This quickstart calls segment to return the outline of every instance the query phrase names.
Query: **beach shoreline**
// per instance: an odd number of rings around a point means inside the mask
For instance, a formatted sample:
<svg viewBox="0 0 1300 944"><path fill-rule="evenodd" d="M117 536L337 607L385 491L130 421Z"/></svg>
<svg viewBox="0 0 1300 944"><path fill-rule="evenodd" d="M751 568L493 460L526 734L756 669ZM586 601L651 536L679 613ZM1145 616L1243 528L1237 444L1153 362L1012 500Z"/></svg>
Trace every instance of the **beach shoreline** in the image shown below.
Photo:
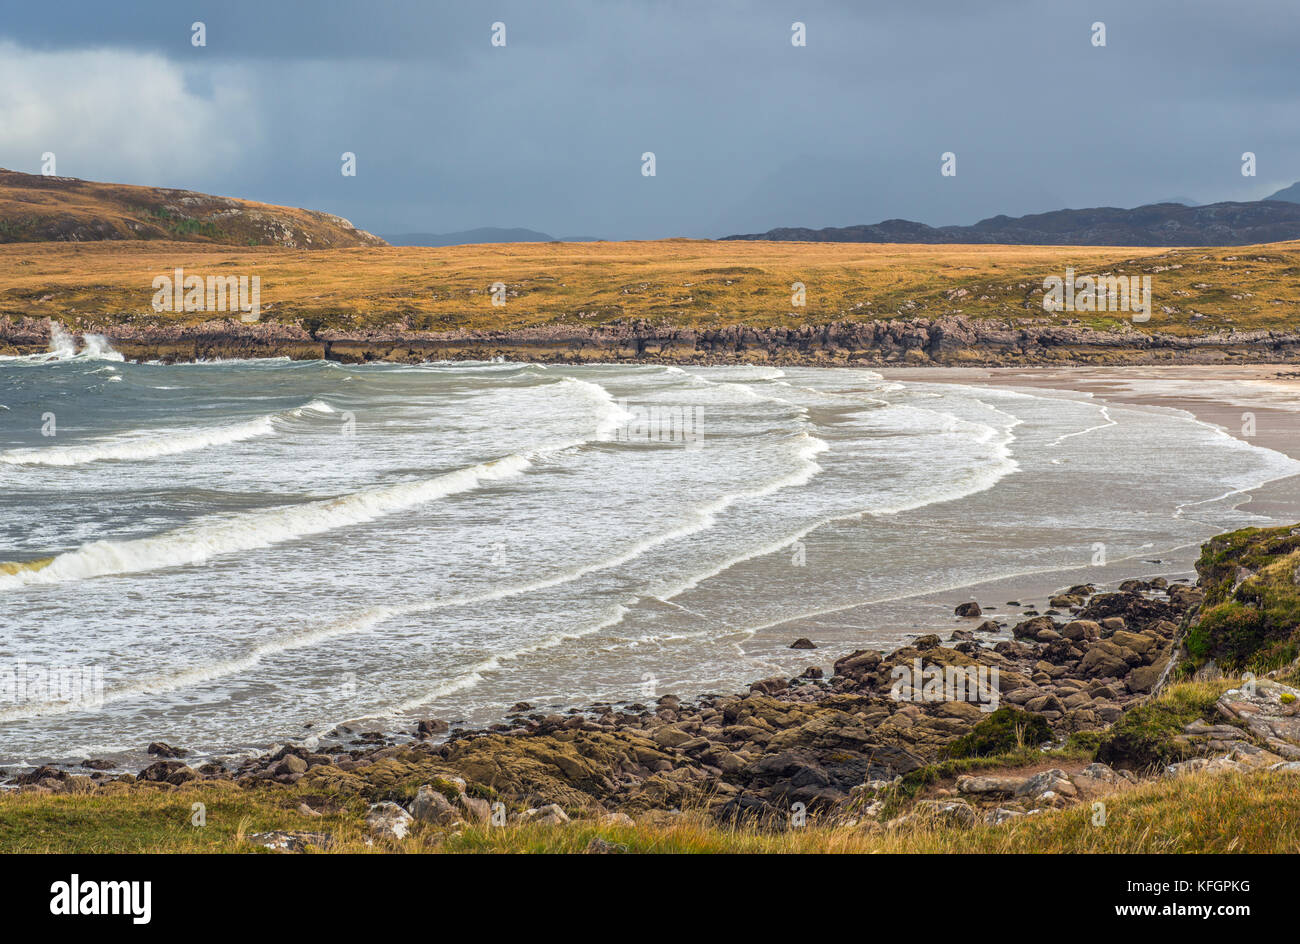
<svg viewBox="0 0 1300 944"><path fill-rule="evenodd" d="M1204 550L1198 541L1160 559L1129 558L980 581L916 596L911 601L947 615L915 628L896 646L851 649L841 642L807 653L804 671L761 678L732 693L654 692L643 700L557 706L518 703L494 723L469 727L432 716L405 730L373 731L348 724L240 755L191 754L183 744L151 743L145 764L100 759L7 770L6 792L119 796L137 791L286 790L312 817L361 803L368 829L381 836L393 820L455 827L488 821L490 799L510 824L564 824L584 817L601 824L669 824L689 809L718 824L756 823L782 829L791 809L808 809L820 822L873 831L921 816L939 815L946 826L996 825L1161 780L1108 733L1148 702L1187 653L1181 646L1203 597L1193 565ZM1300 457L1296 412L1287 401L1300 385L1272 368L1183 368L1163 370L884 370L886 380L1060 391L1153 411L1180 411L1253 445ZM1007 799L997 777L957 776L942 765L956 740L979 730L997 706L1044 719L1047 733L1041 760L1022 752L1002 765L1017 794ZM997 672L993 701L899 701L889 682L915 665ZM1291 476L1239 493L1240 502L1273 525L1300 520ZM1246 744L1211 762L1233 771L1300 760L1300 747L1284 740L1262 748ZM1224 747L1202 719L1187 725L1196 765ZM804 650L800 623L792 619L770 629ZM873 603L855 608L854 621L870 627ZM981 607L964 616L959 606L973 602ZM1241 425L1242 412L1254 414L1249 430Z"/></svg>
<svg viewBox="0 0 1300 944"><path fill-rule="evenodd" d="M1160 410L1179 410L1220 428L1242 440L1300 459L1300 414L1269 400L1300 389L1300 382L1268 366L1246 368L1198 367L1167 368L1157 371L1142 368L997 370L961 368L881 369L887 380L1045 389L1092 395L1102 400ZM1012 609L1007 602L1016 601L1024 609L1046 610L1048 598L1065 587L1078 584L1117 587L1124 581L1162 579L1169 583L1195 580L1193 565L1201 544L1192 541L1175 554L1147 560L1134 556L1113 560L1101 566L1083 563L1076 567L1056 567L1008 576L994 576L953 587L923 591L900 598L845 608L844 623L883 630L888 626L895 633L888 645L901 646L912 638L952 628L951 612L955 603L978 598L988 609L988 616L1000 619ZM1300 520L1300 504L1285 478L1242 493L1241 501L1250 511L1266 516L1270 525ZM1242 387L1235 404L1178 390L1130 390L1123 385L1147 380L1166 383L1193 383L1204 389L1210 382L1263 385ZM814 627L795 617L763 630L769 648L774 638L785 640L818 635ZM892 617L879 615L885 608L904 603L912 613L934 613L934 618L921 616L906 630ZM1229 424L1240 417L1244 404L1256 415L1255 436L1246 438ZM839 651L836 647L820 658L815 667L827 672ZM113 767L119 770L139 761L139 756L122 756ZM866 633L874 645L880 642L879 634ZM398 735L399 731L381 731L384 736ZM213 758L233 755L207 752ZM70 760L61 766L76 766L77 760ZM572 705L550 706L567 711ZM831 645L843 646L842 636ZM701 697L692 690L686 697ZM490 723L477 730L490 730Z"/></svg>

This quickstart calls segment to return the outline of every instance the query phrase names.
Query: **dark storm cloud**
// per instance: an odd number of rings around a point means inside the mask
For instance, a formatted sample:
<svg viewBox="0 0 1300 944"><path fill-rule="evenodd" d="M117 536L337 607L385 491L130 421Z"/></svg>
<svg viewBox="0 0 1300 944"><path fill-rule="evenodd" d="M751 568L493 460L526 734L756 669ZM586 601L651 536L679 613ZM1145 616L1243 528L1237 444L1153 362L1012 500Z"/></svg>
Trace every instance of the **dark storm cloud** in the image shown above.
<svg viewBox="0 0 1300 944"><path fill-rule="evenodd" d="M784 225L844 225L900 216L940 225L1069 206L1132 205L1181 195L1203 201L1258 198L1300 178L1300 107L1297 96L1300 15L1293 0L1246 2L960 2L570 3L154 2L112 5L89 1L8 10L0 34L15 50L80 54L104 48L163 59L182 74L185 94L212 107L203 120L232 147L218 162L176 155L164 167L120 156L122 140L107 132L59 155L63 172L96 178L98 165L140 183L162 183L335 211L376 232L447 231L489 225L534 227L560 236L712 236ZM33 170L40 155L16 150L0 133L0 164ZM358 154L358 177L339 175L341 152ZM208 47L190 46L190 23L207 23ZM1259 177L1241 177L1240 155L1258 154ZM958 176L940 177L940 154L957 153ZM791 47L790 24L807 23L808 47ZM507 23L508 47L490 46L490 25ZM655 151L658 176L641 177L640 155ZM1107 47L1090 45L1092 22L1106 23ZM134 94L127 74L120 94Z"/></svg>

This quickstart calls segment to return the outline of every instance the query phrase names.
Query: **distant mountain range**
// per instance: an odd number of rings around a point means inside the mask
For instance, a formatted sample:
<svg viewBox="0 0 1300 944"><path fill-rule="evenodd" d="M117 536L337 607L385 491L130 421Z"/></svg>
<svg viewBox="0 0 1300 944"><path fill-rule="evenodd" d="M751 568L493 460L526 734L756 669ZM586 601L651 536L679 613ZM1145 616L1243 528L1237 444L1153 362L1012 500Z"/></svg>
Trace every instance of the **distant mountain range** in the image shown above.
<svg viewBox="0 0 1300 944"><path fill-rule="evenodd" d="M594 237L569 237L560 239L541 232L523 228L482 227L470 230L439 234L429 233L415 233L388 235L384 237L389 244L396 246L411 246L434 247L479 244L547 242L584 242L599 241Z"/></svg>
<svg viewBox="0 0 1300 944"><path fill-rule="evenodd" d="M166 240L246 246L274 245L295 249L308 249L387 245L385 239L354 227L348 220L331 214L182 190L92 182L74 178L25 174L0 168L0 243L53 241ZM1189 199L1178 199L1132 208L1066 209L1017 217L995 216L968 226L933 226L903 219L890 219L876 224L821 228L781 227L761 233L731 235L723 239L825 242L1133 246L1231 246L1300 239L1300 181L1258 201L1196 205ZM599 241L597 237L556 237L526 228L485 227L449 233L408 233L385 237L390 245L436 247L478 244Z"/></svg>
<svg viewBox="0 0 1300 944"><path fill-rule="evenodd" d="M0 169L0 243L56 241L81 242L107 240L162 240L247 246L278 246L295 249L316 249L386 245L383 240L354 226L347 220L329 213L271 205L183 190L94 182L68 177L34 175Z"/></svg>
<svg viewBox="0 0 1300 944"><path fill-rule="evenodd" d="M1272 200L1279 200L1300 203L1300 182L1298 182L1276 192L1267 199Z"/></svg>
<svg viewBox="0 0 1300 944"><path fill-rule="evenodd" d="M783 227L762 233L727 236L729 240L892 243L1161 246L1242 245L1300 239L1300 182L1259 201L1218 203L1198 206L1177 202L1152 204L1130 209L1113 208L1067 209L1019 217L995 216L969 226L932 226L900 218L874 224L822 229Z"/></svg>

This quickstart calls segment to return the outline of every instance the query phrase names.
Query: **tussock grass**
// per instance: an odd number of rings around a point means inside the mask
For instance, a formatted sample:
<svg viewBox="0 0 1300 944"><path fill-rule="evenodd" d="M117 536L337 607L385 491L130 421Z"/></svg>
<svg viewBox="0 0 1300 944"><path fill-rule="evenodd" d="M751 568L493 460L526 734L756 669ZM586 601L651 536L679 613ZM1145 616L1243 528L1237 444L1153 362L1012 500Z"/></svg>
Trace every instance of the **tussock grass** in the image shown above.
<svg viewBox="0 0 1300 944"><path fill-rule="evenodd" d="M38 852L96 853L179 852L186 853L256 851L242 840L248 833L279 829L321 831L348 829L359 831L357 815L344 813L308 818L296 811L298 801L286 790L246 790L229 783L209 783L166 791L142 786L115 794L45 795L13 792L0 795L0 850L7 853ZM192 826L195 802L205 804L206 826Z"/></svg>
<svg viewBox="0 0 1300 944"><path fill-rule="evenodd" d="M333 837L329 853L581 853L597 838L632 853L1290 853L1300 850L1300 783L1292 773L1256 772L1244 773L1199 773L1175 779L1150 781L1105 798L1105 825L1095 825L1092 804L1023 817L1007 824L963 829L911 821L902 827L810 825L783 830L719 826L692 812L629 826L601 826L581 820L562 826L467 827L451 832L417 824L411 835L399 842L367 844L359 807L321 817L306 817L294 811L297 799L291 789L246 790L228 785L206 785L167 792L136 790L115 795L50 796L11 794L0 797L0 852L159 852L192 853L265 851L248 840L248 834L275 829L328 833ZM192 802L207 803L207 826L190 826Z"/></svg>
<svg viewBox="0 0 1300 944"><path fill-rule="evenodd" d="M1224 724L1225 720L1216 716L1215 702L1225 691L1240 684L1240 680L1220 679L1212 681L1185 681L1170 685L1154 698L1129 708L1119 720L1102 734L1096 755L1098 761L1148 774L1165 766L1193 755L1192 745L1182 735L1186 726L1197 719Z"/></svg>
<svg viewBox="0 0 1300 944"><path fill-rule="evenodd" d="M1248 668L1260 674L1291 664L1300 652L1300 587L1300 533L1292 526L1265 529L1249 528L1217 536L1205 544L1196 565L1206 596L1198 618L1187 637L1187 648L1196 666L1213 657L1223 667L1236 670Z"/></svg>

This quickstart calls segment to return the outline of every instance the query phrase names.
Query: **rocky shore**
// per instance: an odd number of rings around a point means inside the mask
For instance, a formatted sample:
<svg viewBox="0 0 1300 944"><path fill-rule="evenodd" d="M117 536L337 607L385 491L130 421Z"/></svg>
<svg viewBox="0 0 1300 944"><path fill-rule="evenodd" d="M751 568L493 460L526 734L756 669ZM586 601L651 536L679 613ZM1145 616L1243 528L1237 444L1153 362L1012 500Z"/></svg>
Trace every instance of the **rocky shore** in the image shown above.
<svg viewBox="0 0 1300 944"><path fill-rule="evenodd" d="M576 818L617 825L670 820L688 810L718 823L783 828L796 818L882 830L923 816L954 827L999 823L1051 809L1091 802L1151 777L1175 777L1194 770L1300 769L1300 691L1267 679L1216 694L1204 705L1165 704L1152 699L1186 657L1186 634L1197 626L1206 589L1158 579L1126 581L1110 593L1082 584L1053 595L1044 613L1024 609L1015 620L990 619L970 602L957 607L960 629L921 636L893 653L862 649L838 657L829 678L815 665L796 677L756 680L746 692L687 700L667 693L650 704L598 704L553 715L519 703L502 722L473 732L430 718L404 737L344 728L237 763L187 764L188 751L159 742L148 746L157 759L136 774L113 773L108 761L89 759L77 769L46 767L18 772L6 785L22 793L110 794L141 790L184 790L215 782L250 791L287 790L305 819L351 807L363 811L371 835L399 840L417 820L447 828L466 823L564 823ZM992 686L957 699L919 683L918 669L928 678L982 675ZM309 832L285 832L256 839L271 849L299 849L323 840ZM810 640L797 640L792 648L816 648Z"/></svg>
<svg viewBox="0 0 1300 944"><path fill-rule="evenodd" d="M1300 332L1272 330L1210 331L1195 335L1140 331L1127 324L1120 330L1099 331L1083 325L1044 318L1016 320L949 316L765 328L734 325L705 329L674 327L639 321L592 326L550 325L503 331L417 331L398 323L382 329L349 331L314 327L299 321L245 323L229 318L191 324L78 322L75 331L103 335L127 360L177 362L212 359L287 357L295 359L328 359L348 363L508 359L555 363L647 362L671 364L765 363L792 366L895 365L925 366L1124 365L1294 362L1300 355ZM0 319L0 355L30 355L49 350L50 326L46 319Z"/></svg>

